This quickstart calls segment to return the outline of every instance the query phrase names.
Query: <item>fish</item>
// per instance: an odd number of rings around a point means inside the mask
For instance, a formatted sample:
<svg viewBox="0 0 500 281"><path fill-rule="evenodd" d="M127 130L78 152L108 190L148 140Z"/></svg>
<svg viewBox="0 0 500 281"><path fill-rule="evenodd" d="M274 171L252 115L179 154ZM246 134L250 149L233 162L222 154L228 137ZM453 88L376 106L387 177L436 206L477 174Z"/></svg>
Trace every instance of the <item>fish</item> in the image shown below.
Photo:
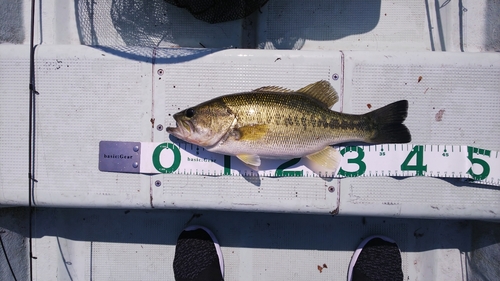
<svg viewBox="0 0 500 281"><path fill-rule="evenodd" d="M306 166L316 173L325 175L336 171L340 164L341 155L332 145L348 142L364 142L370 144L397 143L407 143L411 141L410 130L403 124L408 114L408 100L401 100L361 115L341 113L330 109L339 99L338 94L328 81L321 80L295 91L277 86L265 86L252 91L220 96L173 114L177 127L167 127L166 131L177 138L202 147L211 152L235 156L254 170L258 170L262 159L287 159L302 158L306 160Z"/></svg>

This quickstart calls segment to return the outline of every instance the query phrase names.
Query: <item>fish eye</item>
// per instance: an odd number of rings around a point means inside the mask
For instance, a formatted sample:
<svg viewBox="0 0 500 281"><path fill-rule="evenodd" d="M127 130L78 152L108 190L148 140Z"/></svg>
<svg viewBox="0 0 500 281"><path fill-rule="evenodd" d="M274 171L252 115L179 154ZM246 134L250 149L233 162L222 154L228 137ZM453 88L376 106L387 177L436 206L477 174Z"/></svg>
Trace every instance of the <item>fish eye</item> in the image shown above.
<svg viewBox="0 0 500 281"><path fill-rule="evenodd" d="M185 116L189 118L193 117L195 112L193 108L190 108L186 110L185 115Z"/></svg>

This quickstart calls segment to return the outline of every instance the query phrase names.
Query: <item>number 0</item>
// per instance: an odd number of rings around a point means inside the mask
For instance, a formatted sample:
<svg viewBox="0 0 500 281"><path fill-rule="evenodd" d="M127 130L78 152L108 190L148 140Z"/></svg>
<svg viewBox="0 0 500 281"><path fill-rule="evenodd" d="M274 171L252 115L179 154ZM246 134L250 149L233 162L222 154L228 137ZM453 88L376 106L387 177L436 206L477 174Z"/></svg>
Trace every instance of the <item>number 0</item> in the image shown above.
<svg viewBox="0 0 500 281"><path fill-rule="evenodd" d="M178 147L172 143L162 143L155 148L152 159L154 167L160 172L163 173L172 173L176 171L179 167L181 160L181 155L180 151ZM170 149L173 153L173 162L171 166L169 167L164 167L160 162L160 156L161 152L165 149Z"/></svg>

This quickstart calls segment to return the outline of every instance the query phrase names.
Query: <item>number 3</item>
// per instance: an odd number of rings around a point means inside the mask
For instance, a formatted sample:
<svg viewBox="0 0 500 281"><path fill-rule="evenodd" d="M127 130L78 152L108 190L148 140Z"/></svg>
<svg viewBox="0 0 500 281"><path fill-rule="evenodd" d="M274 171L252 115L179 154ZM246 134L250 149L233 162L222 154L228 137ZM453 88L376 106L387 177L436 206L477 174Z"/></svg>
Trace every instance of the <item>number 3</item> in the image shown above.
<svg viewBox="0 0 500 281"><path fill-rule="evenodd" d="M355 146L348 146L340 150L340 153L343 157L346 152L357 152L357 157L353 159L348 159L347 162L350 163L357 164L359 168L355 171L351 172L345 171L344 169L340 168L338 173L340 176L349 177L355 177L360 176L365 173L366 169L366 164L361 160L364 158L365 154L363 148Z"/></svg>

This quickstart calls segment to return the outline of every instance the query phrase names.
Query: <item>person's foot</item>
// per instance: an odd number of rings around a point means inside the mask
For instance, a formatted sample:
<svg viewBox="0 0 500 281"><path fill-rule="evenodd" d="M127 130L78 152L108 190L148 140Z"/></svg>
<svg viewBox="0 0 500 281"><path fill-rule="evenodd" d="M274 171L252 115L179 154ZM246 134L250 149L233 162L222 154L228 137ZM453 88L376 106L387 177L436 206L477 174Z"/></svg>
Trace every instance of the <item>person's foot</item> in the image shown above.
<svg viewBox="0 0 500 281"><path fill-rule="evenodd" d="M382 236L372 236L365 239L357 248L353 255L349 266L348 275L348 281L364 281L387 280L395 280L402 281L404 277L402 270L402 264L401 253L398 246L392 239Z"/></svg>
<svg viewBox="0 0 500 281"><path fill-rule="evenodd" d="M189 226L183 230L179 236L177 241L173 266L175 281L223 281L223 262L221 250L217 240L212 232L207 228L200 226Z"/></svg>

